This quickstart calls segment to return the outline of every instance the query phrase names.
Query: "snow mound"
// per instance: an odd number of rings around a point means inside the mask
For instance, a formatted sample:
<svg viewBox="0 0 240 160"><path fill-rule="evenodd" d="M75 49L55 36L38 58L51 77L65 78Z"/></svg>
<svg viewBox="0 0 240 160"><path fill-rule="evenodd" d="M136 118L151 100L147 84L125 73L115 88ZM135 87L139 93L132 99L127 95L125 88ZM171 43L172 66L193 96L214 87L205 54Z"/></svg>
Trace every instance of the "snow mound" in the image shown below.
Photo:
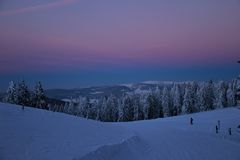
<svg viewBox="0 0 240 160"><path fill-rule="evenodd" d="M98 148L94 151L78 159L74 159L77 160L97 160L95 159L102 160L117 160L130 159L147 160L145 159L151 160L155 160L155 159L151 153L151 148L138 137L136 136L134 136L126 140L124 140L120 143L114 144L104 145Z"/></svg>

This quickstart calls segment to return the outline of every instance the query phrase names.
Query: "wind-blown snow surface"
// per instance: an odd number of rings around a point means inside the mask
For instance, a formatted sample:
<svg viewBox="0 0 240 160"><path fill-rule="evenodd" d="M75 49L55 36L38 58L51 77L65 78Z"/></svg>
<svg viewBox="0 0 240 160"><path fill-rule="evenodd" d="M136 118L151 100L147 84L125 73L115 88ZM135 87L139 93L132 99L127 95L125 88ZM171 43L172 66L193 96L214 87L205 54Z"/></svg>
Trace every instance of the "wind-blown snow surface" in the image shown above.
<svg viewBox="0 0 240 160"><path fill-rule="evenodd" d="M37 160L49 159L66 160L118 160L122 159L131 160L135 159L142 160L157 160L162 159L166 160L170 159L185 160L202 160L206 159L217 160L240 160L240 131L237 127L240 123L240 109L236 108L229 108L214 111L182 116L153 120L123 123L105 123L88 120L60 113L55 113L27 107L22 111L20 106L0 103L0 160L28 160L32 159ZM219 135L215 133L215 126L218 120L222 121ZM230 126L232 129L232 136L228 135L227 130ZM194 120L194 126L188 123L191 116Z"/></svg>

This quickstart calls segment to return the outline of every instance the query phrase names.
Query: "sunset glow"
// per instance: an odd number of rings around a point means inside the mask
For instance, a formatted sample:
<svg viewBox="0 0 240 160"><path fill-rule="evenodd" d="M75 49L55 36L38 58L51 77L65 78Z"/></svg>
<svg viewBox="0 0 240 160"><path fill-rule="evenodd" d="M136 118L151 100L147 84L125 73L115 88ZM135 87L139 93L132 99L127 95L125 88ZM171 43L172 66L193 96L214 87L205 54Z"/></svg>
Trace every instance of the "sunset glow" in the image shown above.
<svg viewBox="0 0 240 160"><path fill-rule="evenodd" d="M44 0L40 1L18 0L2 0L0 4L0 69L2 88L12 79L18 80L24 78L33 82L37 78L44 81L49 88L63 86L68 88L89 85L123 83L131 81L156 80L169 80L174 79L178 80L199 79L227 79L237 77L240 67L236 62L240 59L240 0L207 0L197 1L186 0L182 1L154 0L149 1L143 0L126 0L120 1L100 0Z"/></svg>

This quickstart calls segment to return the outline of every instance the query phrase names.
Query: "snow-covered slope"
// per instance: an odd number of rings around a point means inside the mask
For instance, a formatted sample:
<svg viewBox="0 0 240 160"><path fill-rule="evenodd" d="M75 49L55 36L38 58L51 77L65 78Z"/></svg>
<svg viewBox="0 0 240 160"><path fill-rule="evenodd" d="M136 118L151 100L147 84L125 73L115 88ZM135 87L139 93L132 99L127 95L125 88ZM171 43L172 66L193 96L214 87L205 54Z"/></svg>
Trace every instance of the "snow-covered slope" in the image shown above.
<svg viewBox="0 0 240 160"><path fill-rule="evenodd" d="M53 160L55 159L60 160L68 160L81 157L86 154L95 150L101 146L105 145L118 143L133 136L131 132L127 131L122 127L116 126L110 123L103 123L91 120L82 119L78 117L70 116L66 114L50 112L32 108L25 107L25 110L21 110L21 106L12 105L8 105L0 103L0 160L42 160L46 159Z"/></svg>
<svg viewBox="0 0 240 160"><path fill-rule="evenodd" d="M162 119L130 123L124 124L124 126L130 128L136 133L137 133L139 138L144 141L147 142L150 147L151 155L154 155L154 159L177 160L202 160L206 159L215 160L228 160L232 159L239 160L240 158L240 129L237 128L240 123L240 109L234 108L229 108L227 109L217 110L213 111L181 116ZM220 130L218 134L216 134L215 129L218 120L220 120ZM189 121L191 117L194 119L194 124L190 126ZM228 128L232 128L232 136L228 135Z"/></svg>
<svg viewBox="0 0 240 160"><path fill-rule="evenodd" d="M32 159L36 160L49 159L68 160L72 159L79 160L119 160L121 159L132 160L136 159L141 160L176 159L181 160L202 160L206 159L217 160L240 160L240 131L237 127L240 123L240 109L236 108L230 108L208 112L162 119L144 121L121 123L105 123L88 120L60 113L56 113L30 108L23 110L19 106L0 103L0 160L28 160ZM218 120L222 121L219 134L215 134L215 126ZM232 136L228 135L227 129L232 127ZM190 115L194 120L192 127L189 122Z"/></svg>

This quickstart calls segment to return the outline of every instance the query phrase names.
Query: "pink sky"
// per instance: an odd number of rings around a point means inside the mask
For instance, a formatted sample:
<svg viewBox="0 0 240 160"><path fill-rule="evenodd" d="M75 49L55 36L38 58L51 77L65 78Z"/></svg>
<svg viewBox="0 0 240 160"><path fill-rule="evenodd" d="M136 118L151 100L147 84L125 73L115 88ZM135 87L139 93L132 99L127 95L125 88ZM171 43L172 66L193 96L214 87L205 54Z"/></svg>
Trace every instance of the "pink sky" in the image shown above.
<svg viewBox="0 0 240 160"><path fill-rule="evenodd" d="M0 59L0 73L16 73L32 71L38 71L45 72L59 70L98 70L102 68L122 68L122 70L157 68L193 68L194 66L207 67L222 66L235 63L240 57L240 1L234 0L203 0L199 1L185 0L181 1L175 0L125 0L119 1L101 0L44 0L40 1L20 0L5 0L0 2L0 48L1 52Z"/></svg>

